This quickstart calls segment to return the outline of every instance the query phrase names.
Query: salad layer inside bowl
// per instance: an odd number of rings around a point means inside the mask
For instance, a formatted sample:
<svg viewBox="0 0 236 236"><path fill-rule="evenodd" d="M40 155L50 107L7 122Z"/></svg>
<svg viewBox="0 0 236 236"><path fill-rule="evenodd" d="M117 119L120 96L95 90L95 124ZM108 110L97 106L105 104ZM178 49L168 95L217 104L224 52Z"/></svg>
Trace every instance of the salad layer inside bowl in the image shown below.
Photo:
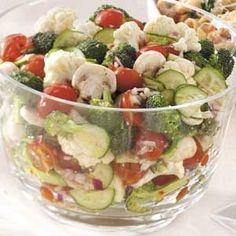
<svg viewBox="0 0 236 236"><path fill-rule="evenodd" d="M135 18L126 10L114 5L102 5L84 22L78 21L75 11L71 8L59 7L47 11L35 22L35 33L27 35L21 33L6 35L2 41L0 71L2 79L0 85L6 104L2 120L2 131L5 147L16 168L18 174L24 183L36 189L39 195L50 205L62 210L80 221L83 216L107 219L142 216L159 216L158 222L162 222L161 217L172 218L201 196L213 171L231 108L233 85L230 84L230 76L234 75L234 59L230 50L223 48L218 49L210 39L199 39L197 31L186 24L164 15L158 15L149 20ZM76 218L80 212L80 219Z"/></svg>

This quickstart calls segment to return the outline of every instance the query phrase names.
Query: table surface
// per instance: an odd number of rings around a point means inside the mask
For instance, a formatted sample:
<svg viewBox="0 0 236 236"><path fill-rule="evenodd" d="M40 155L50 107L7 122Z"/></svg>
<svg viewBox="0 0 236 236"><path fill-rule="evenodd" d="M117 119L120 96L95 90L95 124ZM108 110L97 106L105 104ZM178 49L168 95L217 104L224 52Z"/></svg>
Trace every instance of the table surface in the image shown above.
<svg viewBox="0 0 236 236"><path fill-rule="evenodd" d="M236 201L236 185L235 181L236 177L236 147L234 138L236 131L236 108L233 113L228 133L225 138L225 142L217 170L213 177L208 190L206 194L201 201L181 215L167 227L157 232L151 234L146 236L167 236L171 235L180 236L206 236L214 234L214 236L231 236L236 235L214 222L211 218L212 214L219 208ZM106 235L109 233L101 233L89 231L58 224L47 216L29 199L26 205L21 201L27 199L23 193L18 194L17 185L14 179L10 176L6 163L0 166L0 176L5 184L0 183L0 188L5 197L8 196L0 205L0 236L17 236L21 235L28 236L44 236L51 235L64 236L68 235L73 236L77 235L94 236ZM0 10L3 10L21 1L17 0L0 0ZM17 186L13 188L5 188L6 185ZM14 211L14 206L17 206L17 211ZM116 233L118 234L111 233L115 236L122 234ZM5 222L7 218L9 222ZM9 214L11 219L8 219ZM15 195L10 199L13 194Z"/></svg>

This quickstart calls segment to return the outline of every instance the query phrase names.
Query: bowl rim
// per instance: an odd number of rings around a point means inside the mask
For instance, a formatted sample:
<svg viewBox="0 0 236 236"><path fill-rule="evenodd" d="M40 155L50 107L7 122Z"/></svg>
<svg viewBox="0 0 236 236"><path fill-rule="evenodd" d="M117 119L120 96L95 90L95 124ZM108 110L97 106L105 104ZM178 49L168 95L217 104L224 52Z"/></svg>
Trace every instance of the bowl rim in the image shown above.
<svg viewBox="0 0 236 236"><path fill-rule="evenodd" d="M208 96L207 98L194 100L190 102L179 105L155 108L130 108L128 109L124 108L120 108L102 107L76 102L69 101L61 98L55 97L33 89L19 82L14 80L9 76L0 71L0 75L8 82L19 88L35 95L67 105L72 106L76 108L87 109L102 110L106 111L127 112L156 112L160 111L161 112L166 111L177 110L191 106L197 105L201 105L221 98L228 94L234 90L236 90L236 83L232 84L226 89L214 95ZM231 34L236 38L236 29L222 20L216 16L199 8L190 5L186 3L179 2L175 0L160 0L164 2L170 3L187 8L208 17L210 19L214 22L214 21L220 24L221 26L229 29ZM0 19L6 15L10 12L23 6L30 4L40 3L43 0L26 0L9 8L1 13L0 14ZM236 75L236 64L231 75L235 73ZM154 2L156 0L151 0ZM236 62L236 57L235 60Z"/></svg>

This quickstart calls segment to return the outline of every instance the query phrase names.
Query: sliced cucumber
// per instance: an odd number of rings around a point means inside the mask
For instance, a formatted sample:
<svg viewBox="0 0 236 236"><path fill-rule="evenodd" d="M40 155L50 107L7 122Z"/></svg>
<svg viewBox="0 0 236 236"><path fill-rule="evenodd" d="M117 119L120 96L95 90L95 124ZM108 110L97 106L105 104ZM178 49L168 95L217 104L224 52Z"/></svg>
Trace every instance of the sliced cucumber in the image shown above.
<svg viewBox="0 0 236 236"><path fill-rule="evenodd" d="M116 156L116 163L121 163L119 164L126 163L139 163L140 161L140 159L135 155L128 152L127 152L125 153L124 153L120 155Z"/></svg>
<svg viewBox="0 0 236 236"><path fill-rule="evenodd" d="M165 86L159 81L158 81L154 78L149 77L145 77L144 80L145 85L149 88L152 89L159 91L163 91L165 88Z"/></svg>
<svg viewBox="0 0 236 236"><path fill-rule="evenodd" d="M202 69L194 76L194 77L200 88L201 88L205 91L210 95L214 95L226 89L227 88L227 84L226 83L223 75L215 69L211 67L206 67Z"/></svg>
<svg viewBox="0 0 236 236"><path fill-rule="evenodd" d="M146 39L149 44L167 45L174 43L176 40L173 38L167 36L163 36L155 34L147 33L146 35Z"/></svg>
<svg viewBox="0 0 236 236"><path fill-rule="evenodd" d="M76 189L70 191L71 196L72 196L76 203L85 208L89 210L101 210L105 209L110 206L113 202L115 194L115 190L111 188L107 188L107 189L100 191L87 191Z"/></svg>
<svg viewBox="0 0 236 236"><path fill-rule="evenodd" d="M174 105L175 103L174 99L175 95L175 91L171 89L166 89L162 91L161 90L161 95L164 97L168 104L169 105Z"/></svg>
<svg viewBox="0 0 236 236"><path fill-rule="evenodd" d="M87 40L89 37L86 35L78 31L69 30L65 30L57 37L54 43L53 48L65 48L77 46L80 42Z"/></svg>
<svg viewBox="0 0 236 236"><path fill-rule="evenodd" d="M95 34L94 39L98 41L108 45L113 44L114 40L113 34L115 30L115 29L110 28L106 28L104 29L103 29L99 31Z"/></svg>
<svg viewBox="0 0 236 236"><path fill-rule="evenodd" d="M111 166L110 165L102 164L97 164L93 172L92 171L92 176L97 179L99 180L103 183L103 187L104 189L108 187L112 181L114 176L113 170Z"/></svg>
<svg viewBox="0 0 236 236"><path fill-rule="evenodd" d="M176 105L179 105L187 103L198 100L207 98L208 95L202 90L196 86L192 85L184 85L177 88L175 96L175 101ZM184 116L188 118L193 116L200 111L200 105L189 105L189 106L185 108L181 108L180 111Z"/></svg>
<svg viewBox="0 0 236 236"><path fill-rule="evenodd" d="M74 137L81 148L83 153L88 156L96 158L102 158L106 153L109 149L110 145L110 138L107 132L103 129L95 125L87 124L82 124L84 125L80 125L80 127L74 136Z"/></svg>
<svg viewBox="0 0 236 236"><path fill-rule="evenodd" d="M27 54L17 59L14 63L16 66L20 67L26 64L30 59L31 57L32 59L32 55L33 56L36 54Z"/></svg>
<svg viewBox="0 0 236 236"><path fill-rule="evenodd" d="M175 90L177 87L183 84L187 84L187 81L184 75L181 73L177 71L170 69L166 71L165 71L158 75L157 80L161 82L165 87L167 89L171 89Z"/></svg>

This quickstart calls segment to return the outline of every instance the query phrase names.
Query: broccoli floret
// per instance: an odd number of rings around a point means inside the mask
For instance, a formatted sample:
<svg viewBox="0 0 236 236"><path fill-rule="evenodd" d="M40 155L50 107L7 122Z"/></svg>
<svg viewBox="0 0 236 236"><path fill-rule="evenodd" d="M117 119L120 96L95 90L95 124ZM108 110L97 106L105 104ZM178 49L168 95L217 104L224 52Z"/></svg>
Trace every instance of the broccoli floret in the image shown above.
<svg viewBox="0 0 236 236"><path fill-rule="evenodd" d="M114 155L116 155L116 156L121 154L132 149L134 145L136 132L136 128L131 126L128 126L124 123L122 123L121 126L116 129L115 128L111 134L111 150Z"/></svg>
<svg viewBox="0 0 236 236"><path fill-rule="evenodd" d="M114 63L117 59L120 61L123 66L129 68L133 68L135 62L137 58L136 50L130 45L126 43L121 43L120 45L113 50L107 53L105 60L103 61L103 65L107 66Z"/></svg>
<svg viewBox="0 0 236 236"><path fill-rule="evenodd" d="M202 40L198 42L201 44L201 49L200 53L204 58L209 59L211 56L212 55L214 54L215 50L213 42L206 39Z"/></svg>
<svg viewBox="0 0 236 236"><path fill-rule="evenodd" d="M50 32L42 33L40 32L33 36L32 40L34 48L34 51L35 53L44 54L48 53L53 47L54 42L57 36L58 35L52 32Z"/></svg>
<svg viewBox="0 0 236 236"><path fill-rule="evenodd" d="M93 124L95 124L103 128L109 132L111 132L115 129L119 127L120 127L122 120L120 113L115 111L109 111L96 109L92 109L89 113L88 120ZM92 99L90 102L91 105L103 107L113 107L113 101L112 99L110 90L106 89L103 93L103 99Z"/></svg>
<svg viewBox="0 0 236 236"><path fill-rule="evenodd" d="M15 72L11 74L11 78L29 87L39 91L43 91L43 80L40 78L36 76L29 72L19 71L20 72Z"/></svg>
<svg viewBox="0 0 236 236"><path fill-rule="evenodd" d="M94 21L99 13L104 10L109 9L114 9L119 10L124 13L125 18L129 18L130 17L128 13L124 10L120 8L116 7L112 5L107 4L103 4L105 5L100 6L90 18L91 21Z"/></svg>
<svg viewBox="0 0 236 236"><path fill-rule="evenodd" d="M219 129L219 125L217 121L215 119L211 118L209 119L204 120L204 121L201 125L198 132L200 136L201 135L214 136L217 132Z"/></svg>
<svg viewBox="0 0 236 236"><path fill-rule="evenodd" d="M184 59L185 58L191 61L194 61L196 65L202 68L203 67L207 66L209 64L208 60L203 57L201 53L193 51L188 51L190 52L186 52L184 55Z"/></svg>
<svg viewBox="0 0 236 236"><path fill-rule="evenodd" d="M81 42L78 46L78 47L84 54L86 58L90 59L94 59L100 64L102 63L108 50L108 47L104 44L101 42L96 41L98 40L88 40Z"/></svg>
<svg viewBox="0 0 236 236"><path fill-rule="evenodd" d="M201 3L202 10L203 9L206 11L211 12L211 9L213 9L215 4L215 0L208 0Z"/></svg>
<svg viewBox="0 0 236 236"><path fill-rule="evenodd" d="M151 108L164 107L168 105L168 104L163 96L159 94L154 94L156 95L153 95L149 97L148 98L146 102L146 108Z"/></svg>

